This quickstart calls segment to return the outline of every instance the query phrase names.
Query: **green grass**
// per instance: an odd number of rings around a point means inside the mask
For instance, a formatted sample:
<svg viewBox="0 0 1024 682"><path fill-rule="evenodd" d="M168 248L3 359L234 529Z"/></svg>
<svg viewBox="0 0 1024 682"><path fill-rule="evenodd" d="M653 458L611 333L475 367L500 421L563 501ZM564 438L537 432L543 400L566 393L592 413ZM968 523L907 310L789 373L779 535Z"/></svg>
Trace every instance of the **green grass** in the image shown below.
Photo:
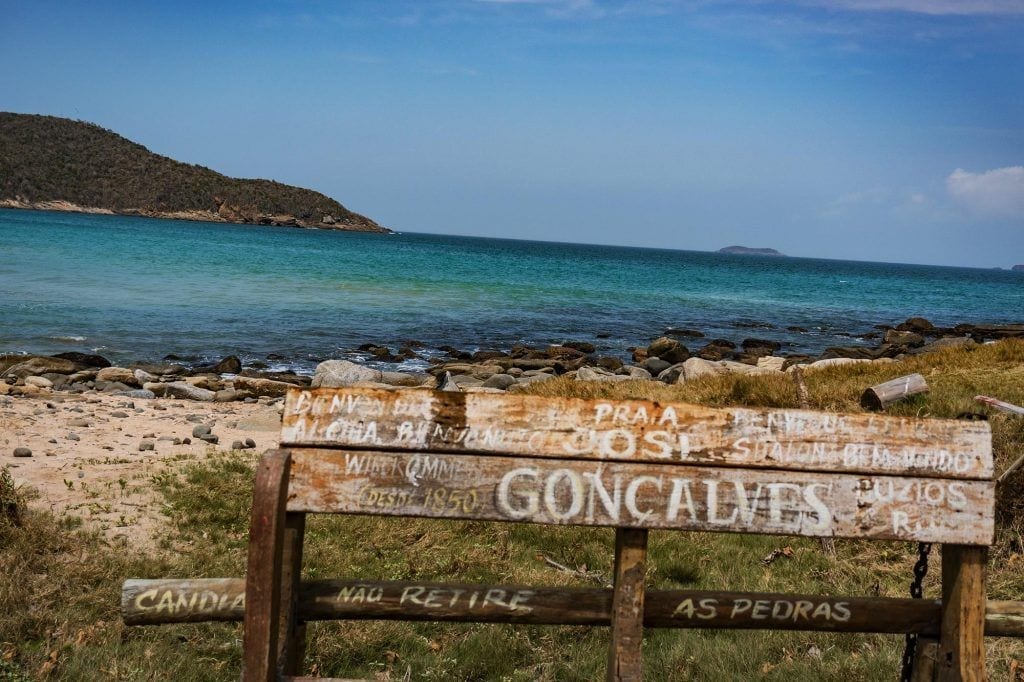
<svg viewBox="0 0 1024 682"><path fill-rule="evenodd" d="M168 522L155 550L110 545L71 522L35 510L22 514L21 525L0 523L0 680L46 679L231 680L239 675L241 629L235 623L126 628L119 620L119 585L126 578L242 576L244 565L253 454L216 454L153 480L166 502ZM554 570L541 557L608 576L611 572L613 532L605 529L319 515L309 519L304 573L307 578L347 577L590 586L596 582ZM313 623L309 630L307 673L373 679L473 680L589 680L603 677L608 629L598 628L380 622ZM825 556L817 541L798 538L652 531L648 583L658 589L721 589L857 595L906 596L916 550L911 543L838 541L836 557ZM901 637L750 631L651 630L643 643L647 680L895 680L902 646ZM925 375L933 390L926 396L893 409L893 413L947 417L982 411L971 399L979 392L1024 405L1024 342L1008 342L969 350L946 351L897 364L843 367L806 374L814 408L855 411L863 387L916 370ZM561 379L532 387L534 393L545 395L657 398L723 405L795 406L795 392L789 377L717 378L675 388L642 383L584 384ZM1000 490L997 541L991 552L989 596L998 599L1024 599L1024 495L1024 472L1019 472ZM1024 418L992 415L997 472L1024 451ZM991 679L1009 679L1012 661L1024 659L1024 641L987 639ZM789 544L794 554L764 567L760 560L772 550ZM926 583L926 595L938 595L938 556Z"/></svg>

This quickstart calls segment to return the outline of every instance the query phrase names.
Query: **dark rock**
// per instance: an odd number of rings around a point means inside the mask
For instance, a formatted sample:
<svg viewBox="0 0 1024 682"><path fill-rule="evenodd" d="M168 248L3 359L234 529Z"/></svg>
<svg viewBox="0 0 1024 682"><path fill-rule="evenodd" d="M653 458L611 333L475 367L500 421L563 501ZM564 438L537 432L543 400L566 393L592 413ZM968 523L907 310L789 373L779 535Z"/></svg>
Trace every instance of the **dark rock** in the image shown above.
<svg viewBox="0 0 1024 682"><path fill-rule="evenodd" d="M475 362L482 362L488 360L503 358L508 358L510 357L508 353L502 351L490 350L484 350L475 352L471 355L471 359Z"/></svg>
<svg viewBox="0 0 1024 682"><path fill-rule="evenodd" d="M231 450L240 450L244 449L244 443L241 441L235 440L237 441L233 441L231 446Z"/></svg>
<svg viewBox="0 0 1024 682"><path fill-rule="evenodd" d="M706 337L704 333L697 330L678 328L670 328L665 331L666 336L682 338L701 338Z"/></svg>
<svg viewBox="0 0 1024 682"><path fill-rule="evenodd" d="M219 443L219 437L215 435L211 434L206 434L200 437L199 439L210 444L215 445Z"/></svg>
<svg viewBox="0 0 1024 682"><path fill-rule="evenodd" d="M254 448L256 447L256 442L251 438L246 438L244 442L247 449Z"/></svg>
<svg viewBox="0 0 1024 682"><path fill-rule="evenodd" d="M788 331L800 333L805 333L809 331L808 329L803 327L793 325L795 326L787 326L786 329Z"/></svg>
<svg viewBox="0 0 1024 682"><path fill-rule="evenodd" d="M110 361L100 355L75 352L66 352L53 355L50 357L65 359L88 367L101 368L111 367Z"/></svg>
<svg viewBox="0 0 1024 682"><path fill-rule="evenodd" d="M472 354L458 349L448 345L439 346L438 349L446 353L451 357L460 360L472 360Z"/></svg>
<svg viewBox="0 0 1024 682"><path fill-rule="evenodd" d="M203 424L199 424L194 427L192 431L192 437L197 438L201 438L205 435L210 435L212 428L210 425Z"/></svg>
<svg viewBox="0 0 1024 682"><path fill-rule="evenodd" d="M900 324L895 328L900 331L907 331L920 333L932 331L935 327L930 321L922 317L912 317Z"/></svg>
<svg viewBox="0 0 1024 682"><path fill-rule="evenodd" d="M923 345L925 341L924 337L919 334L912 331L907 331L895 329L890 329L885 333L883 341L886 344L894 344L909 347L919 347Z"/></svg>
<svg viewBox="0 0 1024 682"><path fill-rule="evenodd" d="M606 356L597 359L596 364L597 367L608 370L613 372L623 367L623 362L619 359L614 357Z"/></svg>
<svg viewBox="0 0 1024 682"><path fill-rule="evenodd" d="M585 354L595 353L596 348L592 343L581 341L567 341L560 344L564 347L573 349Z"/></svg>
<svg viewBox="0 0 1024 682"><path fill-rule="evenodd" d="M545 356L550 358L574 360L580 358L585 357L586 353L574 348L562 345L551 345L544 352Z"/></svg>
<svg viewBox="0 0 1024 682"><path fill-rule="evenodd" d="M32 456L32 452L29 448L25 447L18 447L13 450L13 457L24 458Z"/></svg>
<svg viewBox="0 0 1024 682"><path fill-rule="evenodd" d="M658 376L663 371L671 366L673 364L656 357L654 358L649 358L643 362L643 367L654 376Z"/></svg>
<svg viewBox="0 0 1024 682"><path fill-rule="evenodd" d="M229 355L213 366L212 371L216 374L236 374L242 370L242 363L238 357L233 355Z"/></svg>
<svg viewBox="0 0 1024 682"><path fill-rule="evenodd" d="M830 347L817 359L849 358L854 359L875 359L877 356L877 351L867 347L853 346L851 347Z"/></svg>
<svg viewBox="0 0 1024 682"><path fill-rule="evenodd" d="M674 364L685 361L690 355L688 349L677 340L664 336L657 339L650 344L648 348L648 356L655 356L663 360Z"/></svg>
<svg viewBox="0 0 1024 682"><path fill-rule="evenodd" d="M164 363L133 363L130 367L133 369L140 369L150 374L157 376L182 376L187 373L187 369L183 365Z"/></svg>
<svg viewBox="0 0 1024 682"><path fill-rule="evenodd" d="M141 451L155 451L155 443L150 440L144 440L139 443L138 450Z"/></svg>
<svg viewBox="0 0 1024 682"><path fill-rule="evenodd" d="M717 361L729 358L733 356L733 352L736 347L733 342L723 339L714 339L696 352L695 355L702 359L712 361Z"/></svg>

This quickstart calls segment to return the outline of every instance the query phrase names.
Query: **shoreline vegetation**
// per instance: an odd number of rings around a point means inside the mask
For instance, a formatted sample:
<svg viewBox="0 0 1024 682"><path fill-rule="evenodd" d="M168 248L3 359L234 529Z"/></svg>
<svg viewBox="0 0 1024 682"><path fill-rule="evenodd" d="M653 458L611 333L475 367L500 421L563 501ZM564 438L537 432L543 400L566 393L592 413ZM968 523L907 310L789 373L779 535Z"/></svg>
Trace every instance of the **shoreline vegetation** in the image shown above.
<svg viewBox="0 0 1024 682"><path fill-rule="evenodd" d="M232 178L201 166L184 163L151 152L147 148L92 123L49 116L0 112L0 208L44 210L242 224L285 226L366 232L391 233L388 229L318 192L269 180Z"/></svg>
<svg viewBox="0 0 1024 682"><path fill-rule="evenodd" d="M119 616L119 586L125 578L240 576L244 569L254 463L262 450L277 445L280 397L263 395L229 403L195 400L169 390L165 398L149 398L116 389L119 377L147 378L128 368L94 369L93 387L46 386L43 365L8 365L0 399L0 613L0 679L74 679L232 680L239 675L241 628L236 622L125 628ZM927 377L931 391L890 406L888 414L917 417L986 419L991 423L997 476L1024 451L1024 419L992 410L973 399L979 393L1024 405L1024 338L994 340L990 329L979 337L885 359L822 364L805 373L806 393L801 397L787 372L709 373L670 383L645 379L589 380L577 370L533 381L512 390L544 396L674 401L714 406L798 408L857 413L863 388L912 372ZM304 573L309 578L354 578L602 586L611 574L610 529L319 515L309 522ZM348 621L309 624L308 673L385 682L409 679L585 680L602 676L608 632L599 628ZM815 539L707 533L653 532L648 577L650 589L722 589L815 594L905 596L917 554L913 543L837 540L832 554ZM767 631L654 630L645 634L644 667L657 678L688 679L890 679L898 669L903 637ZM988 598L1020 599L1024 591L1024 468L1009 475L997 490L996 539L989 555ZM985 639L991 677L1008 680L1023 664L1019 639ZM163 373L154 384L183 384L200 389L213 372L175 379ZM924 580L924 597L937 598L941 591L937 569ZM320 372L325 384L361 379ZM239 366L222 366L218 381L229 382Z"/></svg>

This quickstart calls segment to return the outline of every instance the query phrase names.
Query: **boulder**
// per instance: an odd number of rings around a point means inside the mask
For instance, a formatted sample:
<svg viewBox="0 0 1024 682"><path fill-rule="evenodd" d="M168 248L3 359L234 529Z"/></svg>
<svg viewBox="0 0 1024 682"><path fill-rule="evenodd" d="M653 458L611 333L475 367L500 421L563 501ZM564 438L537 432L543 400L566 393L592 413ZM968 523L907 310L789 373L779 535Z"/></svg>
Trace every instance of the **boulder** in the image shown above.
<svg viewBox="0 0 1024 682"><path fill-rule="evenodd" d="M912 350L910 354L921 354L941 350L946 348L965 347L976 345L976 342L969 336L961 337L944 337Z"/></svg>
<svg viewBox="0 0 1024 682"><path fill-rule="evenodd" d="M708 376L716 376L727 373L726 369L717 363L697 357L693 357L685 361L682 365L681 369L682 371L677 381L691 381L698 378Z"/></svg>
<svg viewBox="0 0 1024 682"><path fill-rule="evenodd" d="M242 401L248 398L253 398L255 397L253 393L249 391L232 389L223 389L215 392L214 401L217 402L227 402Z"/></svg>
<svg viewBox="0 0 1024 682"><path fill-rule="evenodd" d="M758 358L756 366L761 369L766 369L774 371L782 371L786 362L786 358L774 356L763 356Z"/></svg>
<svg viewBox="0 0 1024 682"><path fill-rule="evenodd" d="M502 390L505 390L516 383L516 378L510 375L502 373L503 374L495 374L491 376L483 382L482 386L486 388L494 388Z"/></svg>
<svg viewBox="0 0 1024 682"><path fill-rule="evenodd" d="M102 368L111 366L110 361L100 355L75 352L67 352L54 355L51 357L65 359L83 365L87 367Z"/></svg>
<svg viewBox="0 0 1024 682"><path fill-rule="evenodd" d="M665 336L681 338L701 338L705 337L705 334L697 330L681 328L670 328L665 331Z"/></svg>
<svg viewBox="0 0 1024 682"><path fill-rule="evenodd" d="M695 355L700 358L711 361L717 361L732 356L736 346L733 342L723 339L714 339L696 352Z"/></svg>
<svg viewBox="0 0 1024 682"><path fill-rule="evenodd" d="M618 370L620 375L624 375L631 379L638 380L652 380L653 376L651 372L644 368L635 366L625 366Z"/></svg>
<svg viewBox="0 0 1024 682"><path fill-rule="evenodd" d="M579 381L621 381L631 379L626 375L617 375L601 368L584 367L577 369L576 378Z"/></svg>
<svg viewBox="0 0 1024 682"><path fill-rule="evenodd" d="M327 360L319 364L316 368L312 382L310 387L344 387L359 381L366 381L381 382L383 377L381 371L344 360Z"/></svg>
<svg viewBox="0 0 1024 682"><path fill-rule="evenodd" d="M24 384L34 386L40 388L50 389L53 388L53 382L46 378L41 376L29 376L24 378Z"/></svg>
<svg viewBox="0 0 1024 682"><path fill-rule="evenodd" d="M145 382L140 382L135 375L134 370L120 367L106 367L98 371L94 380L106 382L117 382L128 386L139 387Z"/></svg>
<svg viewBox="0 0 1024 682"><path fill-rule="evenodd" d="M151 375L160 376L184 376L187 372L186 368L178 364L166 363L133 363L131 369L140 369Z"/></svg>
<svg viewBox="0 0 1024 682"><path fill-rule="evenodd" d="M648 356L655 356L665 361L672 363L677 363L682 362L689 357L689 352L687 348L681 344L678 340L664 336L657 339L650 344L648 348Z"/></svg>
<svg viewBox="0 0 1024 682"><path fill-rule="evenodd" d="M241 361L237 356L229 355L212 367L212 371L217 374L237 374L241 371L242 367Z"/></svg>
<svg viewBox="0 0 1024 682"><path fill-rule="evenodd" d="M296 387L292 383L259 378L237 376L232 380L233 388L236 390L248 391L257 396L282 397L286 394L289 389Z"/></svg>
<svg viewBox="0 0 1024 682"><path fill-rule="evenodd" d="M38 356L28 356L26 360L10 365L0 376L5 377L14 377L20 379L30 376L38 376L48 373L69 375L86 368L84 366L67 359Z"/></svg>
<svg viewBox="0 0 1024 682"><path fill-rule="evenodd" d="M401 372L382 372L382 377L381 382L392 386L413 387L418 387L424 385L431 377L424 375L419 375Z"/></svg>
<svg viewBox="0 0 1024 682"><path fill-rule="evenodd" d="M659 358L656 357L650 358L643 362L643 366L652 376L656 376L666 369L667 369L673 364Z"/></svg>
<svg viewBox="0 0 1024 682"><path fill-rule="evenodd" d="M613 372L617 371L623 367L623 363L619 358L608 356L598 358L596 363L598 367Z"/></svg>
<svg viewBox="0 0 1024 682"><path fill-rule="evenodd" d="M683 367L684 363L676 363L665 369L656 376L657 380L668 384L675 384L679 382L683 376Z"/></svg>
<svg viewBox="0 0 1024 682"><path fill-rule="evenodd" d="M561 344L564 347L573 349L585 354L590 354L596 352L596 347L591 343L583 341L566 341Z"/></svg>
<svg viewBox="0 0 1024 682"><path fill-rule="evenodd" d="M212 402L215 396L214 392L194 386L184 381L179 381L160 384L155 385L163 388L164 396L185 399L207 402ZM147 390L152 390L153 384L148 384L143 388Z"/></svg>
<svg viewBox="0 0 1024 682"><path fill-rule="evenodd" d="M883 339L884 344L892 344L907 347L919 347L925 344L924 337L917 333L912 331L903 331L896 329L891 329L886 331Z"/></svg>
<svg viewBox="0 0 1024 682"><path fill-rule="evenodd" d="M850 359L871 360L878 354L875 350L871 348L863 346L852 346L848 347L829 347L821 356L821 360L834 359Z"/></svg>
<svg viewBox="0 0 1024 682"><path fill-rule="evenodd" d="M136 382L140 385L147 383L153 382L158 380L157 377L143 370L139 369L134 369L133 372Z"/></svg>
<svg viewBox="0 0 1024 682"><path fill-rule="evenodd" d="M921 333L931 331L935 329L934 325L928 320L922 317L912 317L897 326L895 330Z"/></svg>

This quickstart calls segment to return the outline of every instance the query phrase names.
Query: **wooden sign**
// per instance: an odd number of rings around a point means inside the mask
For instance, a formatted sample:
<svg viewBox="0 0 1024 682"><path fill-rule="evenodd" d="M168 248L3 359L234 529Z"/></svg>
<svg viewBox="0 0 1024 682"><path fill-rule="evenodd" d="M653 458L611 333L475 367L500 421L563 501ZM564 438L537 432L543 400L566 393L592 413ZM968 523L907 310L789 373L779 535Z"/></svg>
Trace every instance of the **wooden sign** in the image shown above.
<svg viewBox="0 0 1024 682"><path fill-rule="evenodd" d="M364 619L424 620L456 622L513 622L544 625L582 625L607 626L611 621L612 589L456 584L402 581L334 580L302 581L296 606L302 620ZM681 590L651 590L647 592L643 613L643 627L670 628L762 629L817 631L938 634L942 603L937 600ZM127 580L122 587L122 618L127 625L216 621L241 621L245 611L245 583L244 579ZM984 634L992 636L1024 637L1024 602L988 601Z"/></svg>
<svg viewBox="0 0 1024 682"><path fill-rule="evenodd" d="M652 528L828 537L855 537L985 545L992 542L994 486L993 482L789 471L701 467L662 464L560 460L537 458L359 451L305 450L294 451L287 505L289 512L328 512L636 528Z"/></svg>
<svg viewBox="0 0 1024 682"><path fill-rule="evenodd" d="M567 399L514 395L448 393L422 390L318 389L291 392L287 395L281 439L282 446L318 446L389 450L452 452L752 468L780 468L810 471L908 475L963 479L990 479L993 474L990 431L987 423L943 420L923 420L867 414L835 414L800 410L713 408L677 403Z"/></svg>

